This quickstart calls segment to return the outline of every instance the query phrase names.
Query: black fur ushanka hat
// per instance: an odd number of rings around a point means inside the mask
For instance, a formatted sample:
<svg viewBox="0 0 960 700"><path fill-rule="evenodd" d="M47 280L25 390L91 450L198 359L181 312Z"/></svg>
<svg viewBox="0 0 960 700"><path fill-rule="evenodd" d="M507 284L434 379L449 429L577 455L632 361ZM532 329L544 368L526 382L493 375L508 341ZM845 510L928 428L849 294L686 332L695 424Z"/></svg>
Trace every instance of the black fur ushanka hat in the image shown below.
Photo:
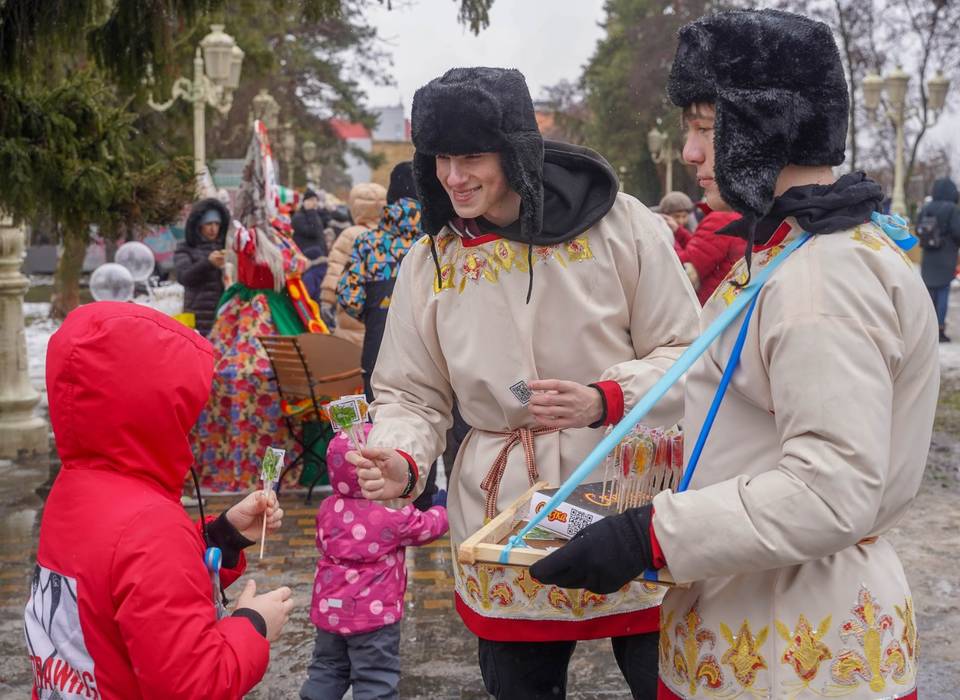
<svg viewBox="0 0 960 700"><path fill-rule="evenodd" d="M520 226L522 238L537 245L543 218L543 140L538 128L532 100L523 75L518 70L486 67L454 68L417 90L413 99L411 122L412 140L416 150L413 161L414 176L421 203L423 228L429 235L436 235L456 215L449 198L436 176L435 156L497 152L501 154L501 164L509 185L521 198Z"/></svg>
<svg viewBox="0 0 960 700"><path fill-rule="evenodd" d="M681 28L678 47L668 83L668 94L674 104L683 107L702 102L715 105L714 146L714 177L723 200L746 218L761 219L771 208L776 180L784 165L831 166L844 162L849 104L848 90L838 49L828 25L796 14L767 9L722 12L708 15Z"/></svg>

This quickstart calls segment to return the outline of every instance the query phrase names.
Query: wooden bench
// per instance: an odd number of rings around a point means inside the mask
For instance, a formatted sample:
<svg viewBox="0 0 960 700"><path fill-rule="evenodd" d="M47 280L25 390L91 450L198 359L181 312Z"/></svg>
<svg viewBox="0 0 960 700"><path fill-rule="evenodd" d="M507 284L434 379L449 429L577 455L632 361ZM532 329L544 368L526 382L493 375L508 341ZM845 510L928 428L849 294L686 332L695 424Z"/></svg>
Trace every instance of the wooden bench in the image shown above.
<svg viewBox="0 0 960 700"><path fill-rule="evenodd" d="M304 333L296 336L259 336L258 339L264 348L273 368L274 378L281 401L281 412L293 437L301 448L300 454L285 467L278 483L278 492L287 472L296 467L322 436L317 436L307 444L302 423L310 420L323 421L323 404L342 395L362 393L363 387L359 347L350 342L332 335ZM310 486L307 495L307 504L311 500L314 487L323 474L323 470ZM295 421L300 423L299 434L294 426ZM321 459L324 467L326 459Z"/></svg>

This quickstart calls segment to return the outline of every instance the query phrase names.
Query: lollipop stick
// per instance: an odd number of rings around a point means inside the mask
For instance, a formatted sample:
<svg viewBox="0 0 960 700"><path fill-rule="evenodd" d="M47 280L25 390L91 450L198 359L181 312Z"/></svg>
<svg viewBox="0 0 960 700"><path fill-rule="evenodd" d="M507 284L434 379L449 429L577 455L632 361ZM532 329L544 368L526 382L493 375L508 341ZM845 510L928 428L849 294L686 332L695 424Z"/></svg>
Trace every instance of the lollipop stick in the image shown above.
<svg viewBox="0 0 960 700"><path fill-rule="evenodd" d="M267 513L265 508L262 517L262 529L260 543L259 559L263 560L266 531L266 523ZM264 491L265 497L269 503L269 498L267 488L272 488L272 484L265 484Z"/></svg>

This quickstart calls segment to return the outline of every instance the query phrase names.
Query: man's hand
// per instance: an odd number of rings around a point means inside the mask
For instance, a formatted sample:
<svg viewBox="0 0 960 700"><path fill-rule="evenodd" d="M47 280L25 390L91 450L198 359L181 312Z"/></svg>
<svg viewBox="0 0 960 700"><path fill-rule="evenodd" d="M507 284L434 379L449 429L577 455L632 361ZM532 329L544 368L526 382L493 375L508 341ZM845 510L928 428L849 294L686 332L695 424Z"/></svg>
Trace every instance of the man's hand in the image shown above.
<svg viewBox="0 0 960 700"><path fill-rule="evenodd" d="M271 490L267 495L261 489L248 495L242 500L227 511L226 516L230 523L247 539L255 542L259 541L262 528L262 515L266 511L267 525L267 531L272 532L280 529L284 512L279 506L276 493Z"/></svg>
<svg viewBox="0 0 960 700"><path fill-rule="evenodd" d="M256 584L253 579L249 579L237 600L237 609L245 608L253 610L260 614L266 624L267 632L266 637L268 641L273 642L278 638L289 617L294 604L291 589L287 587L282 587L261 595L256 595Z"/></svg>
<svg viewBox="0 0 960 700"><path fill-rule="evenodd" d="M582 529L566 544L531 566L530 573L538 581L567 588L584 588L599 594L613 593L651 567L653 556L649 531L652 515L652 505L629 509L620 515L607 517Z"/></svg>
<svg viewBox="0 0 960 700"><path fill-rule="evenodd" d="M363 495L369 500L388 500L401 497L408 483L410 465L395 449L379 448L364 448L359 451L349 451L346 455L347 461L356 466L358 478Z"/></svg>
<svg viewBox="0 0 960 700"><path fill-rule="evenodd" d="M561 380L534 380L527 383L533 394L527 407L539 426L559 429L588 427L601 419L603 412L603 403L600 393L597 389L576 382Z"/></svg>
<svg viewBox="0 0 960 700"><path fill-rule="evenodd" d="M683 267L692 285L695 290L699 290L700 284L700 280L699 275L695 267L690 263L684 263Z"/></svg>
<svg viewBox="0 0 960 700"><path fill-rule="evenodd" d="M225 262L225 252L222 250L216 250L211 252L208 256L208 260L211 264L220 269L223 269Z"/></svg>

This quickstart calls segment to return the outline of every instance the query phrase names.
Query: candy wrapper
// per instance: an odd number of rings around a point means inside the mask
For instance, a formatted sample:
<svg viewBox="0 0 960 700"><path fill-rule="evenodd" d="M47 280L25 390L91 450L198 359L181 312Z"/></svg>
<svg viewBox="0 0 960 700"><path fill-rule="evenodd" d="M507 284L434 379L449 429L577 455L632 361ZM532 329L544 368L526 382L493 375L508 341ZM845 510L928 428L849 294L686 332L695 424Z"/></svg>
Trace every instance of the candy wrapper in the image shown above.
<svg viewBox="0 0 960 700"><path fill-rule="evenodd" d="M362 424L366 421L369 407L365 395L349 395L329 403L325 407L334 429L349 436L355 450L359 450L365 446L365 434L362 428Z"/></svg>

